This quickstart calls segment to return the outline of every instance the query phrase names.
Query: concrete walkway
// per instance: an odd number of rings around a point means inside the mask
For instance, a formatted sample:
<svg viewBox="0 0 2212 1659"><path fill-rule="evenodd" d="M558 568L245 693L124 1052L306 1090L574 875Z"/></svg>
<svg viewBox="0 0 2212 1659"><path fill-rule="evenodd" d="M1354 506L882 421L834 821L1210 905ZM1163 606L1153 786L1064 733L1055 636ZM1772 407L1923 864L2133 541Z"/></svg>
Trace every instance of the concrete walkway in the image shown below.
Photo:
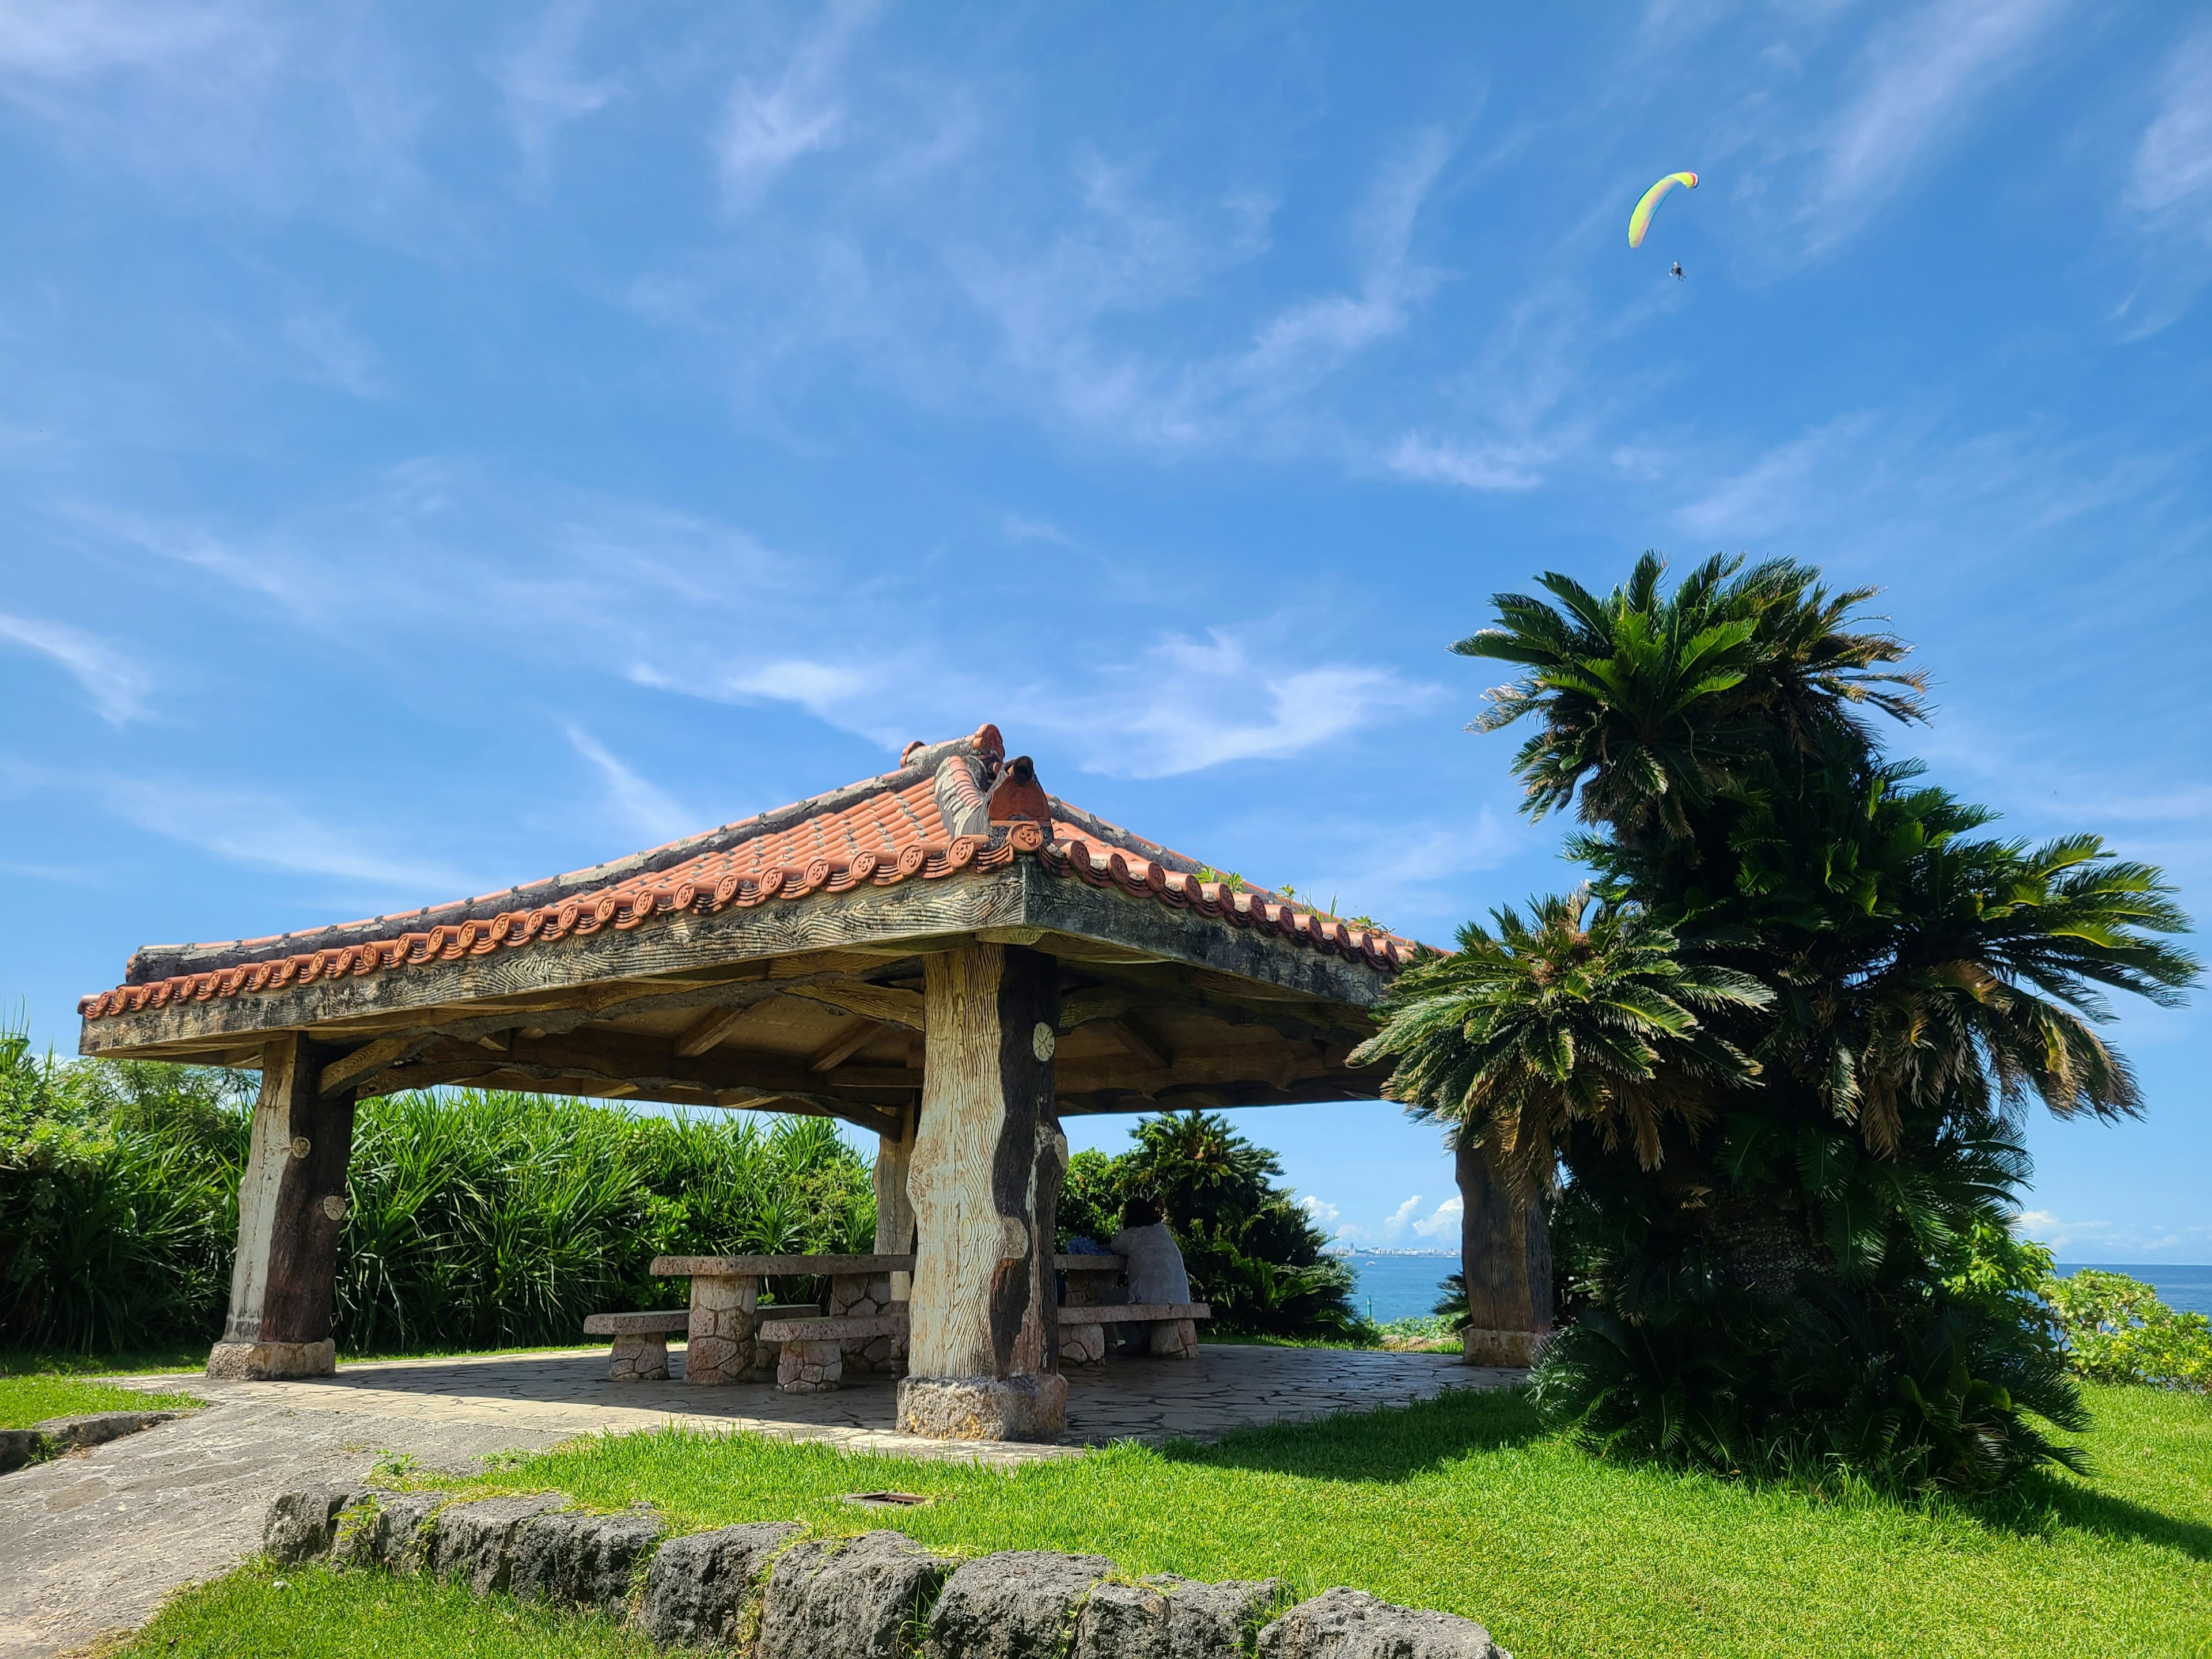
<svg viewBox="0 0 2212 1659"><path fill-rule="evenodd" d="M143 1622L174 1588L219 1574L258 1547L262 1512L271 1493L296 1480L361 1480L382 1455L405 1452L429 1468L465 1471L495 1450L544 1449L580 1433L630 1431L667 1424L833 1443L859 1452L970 1459L1001 1465L1079 1455L1085 1446L1120 1438L1213 1437L1239 1425L1315 1418L1432 1397L1447 1388L1510 1386L1522 1372L1469 1370L1448 1355L1202 1345L1196 1362L1124 1360L1072 1377L1069 1437L1058 1446L949 1444L893 1433L896 1382L868 1379L828 1395L784 1395L769 1385L611 1384L605 1349L455 1359L377 1362L343 1365L337 1377L308 1382L214 1382L195 1376L122 1380L147 1388L181 1388L212 1402L209 1408L136 1435L0 1478L0 1659L41 1659Z"/></svg>

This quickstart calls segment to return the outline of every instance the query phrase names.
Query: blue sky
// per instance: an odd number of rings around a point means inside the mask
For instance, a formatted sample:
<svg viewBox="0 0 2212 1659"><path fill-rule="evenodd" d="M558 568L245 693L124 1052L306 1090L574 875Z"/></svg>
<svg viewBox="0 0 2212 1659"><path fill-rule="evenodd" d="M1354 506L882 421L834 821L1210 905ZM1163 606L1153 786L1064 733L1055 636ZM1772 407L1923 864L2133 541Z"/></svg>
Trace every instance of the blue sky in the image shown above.
<svg viewBox="0 0 2212 1659"><path fill-rule="evenodd" d="M998 722L1056 793L1199 856L1440 940L1468 914L1570 881L1554 826L1518 817L1506 739L1462 733L1491 676L1444 648L1547 567L1608 583L1643 550L1797 556L1870 583L1938 681L1939 720L1905 744L2021 836L2092 828L2168 867L2200 915L2210 890L2206 408L2212 211L2212 26L2189 7L2035 1L1626 8L277 7L86 3L0 9L0 878L9 902L0 980L43 1041L74 1046L74 1006L142 942L250 935L448 897L585 864L884 769L901 743ZM2032 1227L2073 1258L2212 1261L2207 1015L2128 1009L2120 1028L2152 1103L2142 1124L2036 1127ZM1451 1242L1449 1170L1432 1139L1377 1104L1246 1115L1304 1190L1361 1242ZM1701 173L1632 253L1624 222L1644 185L1678 167Z"/></svg>

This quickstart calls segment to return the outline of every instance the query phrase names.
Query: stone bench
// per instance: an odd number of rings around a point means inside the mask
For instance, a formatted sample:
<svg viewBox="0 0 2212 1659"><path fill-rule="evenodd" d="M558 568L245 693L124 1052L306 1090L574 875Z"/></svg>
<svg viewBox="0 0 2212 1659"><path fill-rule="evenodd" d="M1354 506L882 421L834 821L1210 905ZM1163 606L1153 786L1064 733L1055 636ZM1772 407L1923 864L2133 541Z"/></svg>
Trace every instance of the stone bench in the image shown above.
<svg viewBox="0 0 2212 1659"><path fill-rule="evenodd" d="M1209 1304L1077 1304L1070 1303L1058 1309L1060 1358L1064 1363L1077 1364L1103 1364L1106 1352L1105 1326L1149 1324L1148 1353L1155 1357L1195 1359L1197 1341L1195 1322L1211 1319Z"/></svg>
<svg viewBox="0 0 2212 1659"><path fill-rule="evenodd" d="M757 1334L760 1320L774 1317L779 1310L758 1305L768 1278L805 1275L830 1280L828 1311L832 1316L865 1318L887 1316L893 1305L894 1275L912 1273L915 1258L909 1255L675 1256L655 1258L649 1270L657 1276L689 1277L691 1294L684 1381L693 1384L714 1384L765 1378L781 1364L781 1358ZM842 1357L844 1363L892 1376L904 1372L904 1327L896 1334L853 1341Z"/></svg>
<svg viewBox="0 0 2212 1659"><path fill-rule="evenodd" d="M896 1311L875 1316L853 1316L764 1318L756 1332L758 1341L778 1345L776 1375L778 1389L789 1393L835 1391L841 1386L847 1349L887 1340L902 1340L909 1331L907 1314Z"/></svg>
<svg viewBox="0 0 2212 1659"><path fill-rule="evenodd" d="M669 1376L667 1337L688 1332L690 1316L687 1310L600 1313L586 1316L583 1328L585 1335L613 1337L608 1378L616 1382L665 1381ZM760 1309L763 1316L802 1317L820 1313L818 1304L793 1304Z"/></svg>

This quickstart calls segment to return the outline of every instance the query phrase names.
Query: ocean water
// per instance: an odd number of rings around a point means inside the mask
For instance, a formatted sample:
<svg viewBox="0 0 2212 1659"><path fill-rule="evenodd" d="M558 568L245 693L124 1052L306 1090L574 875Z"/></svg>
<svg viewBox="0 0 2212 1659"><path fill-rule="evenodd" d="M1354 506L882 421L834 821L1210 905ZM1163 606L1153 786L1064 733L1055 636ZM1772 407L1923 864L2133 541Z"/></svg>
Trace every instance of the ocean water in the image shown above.
<svg viewBox="0 0 2212 1659"><path fill-rule="evenodd" d="M1356 1252L1345 1257L1358 1275L1353 1305L1378 1322L1427 1314L1441 1295L1441 1280L1460 1269L1457 1255L1379 1255ZM2153 1285L2163 1302L2176 1310L2212 1315L2212 1265L2063 1263L2057 1269L2063 1278L2085 1266L2122 1273Z"/></svg>
<svg viewBox="0 0 2212 1659"><path fill-rule="evenodd" d="M1461 1269L1457 1253L1419 1255L1353 1253L1345 1258L1358 1275L1353 1300L1354 1308L1379 1323L1428 1314L1442 1295L1441 1281Z"/></svg>

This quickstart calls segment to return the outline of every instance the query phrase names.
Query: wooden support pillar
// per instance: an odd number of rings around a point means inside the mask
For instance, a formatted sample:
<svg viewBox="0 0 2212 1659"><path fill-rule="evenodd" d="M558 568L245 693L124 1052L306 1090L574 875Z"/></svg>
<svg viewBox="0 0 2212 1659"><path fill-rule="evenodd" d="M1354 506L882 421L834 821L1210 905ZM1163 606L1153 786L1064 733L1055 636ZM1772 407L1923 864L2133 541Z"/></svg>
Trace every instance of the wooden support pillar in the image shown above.
<svg viewBox="0 0 2212 1659"><path fill-rule="evenodd" d="M903 1131L898 1138L880 1134L873 1175L876 1214L874 1252L878 1255L904 1255L913 1253L916 1219L907 1187L917 1128L917 1109L911 1104L900 1111ZM898 1273L890 1275L890 1298L895 1304L911 1300L911 1274Z"/></svg>
<svg viewBox="0 0 2212 1659"><path fill-rule="evenodd" d="M926 960L926 1059L922 1105L906 1185L919 1231L909 1314L908 1375L899 1389L900 1431L943 1439L1053 1439L1065 1430L1066 1380L1060 1375L1053 1255L1056 1203L1067 1157L1055 1115L1053 1067L1058 1006L1058 963L1049 956L1018 946L980 945L930 955Z"/></svg>
<svg viewBox="0 0 2212 1659"><path fill-rule="evenodd" d="M1470 1320L1462 1337L1462 1357L1468 1365L1520 1367L1533 1365L1553 1328L1553 1271L1542 1192L1523 1194L1501 1176L1487 1146L1460 1146L1455 1152L1455 1175L1462 1200L1462 1268L1468 1289Z"/></svg>
<svg viewBox="0 0 2212 1659"><path fill-rule="evenodd" d="M337 1243L346 1211L346 1180L355 1115L355 1095L349 1088L323 1097L319 1089L323 1055L306 1038L289 1033L266 1044L239 1205L239 1236L226 1328L207 1361L210 1376L253 1379L327 1375L335 1370L335 1345L331 1334Z"/></svg>

